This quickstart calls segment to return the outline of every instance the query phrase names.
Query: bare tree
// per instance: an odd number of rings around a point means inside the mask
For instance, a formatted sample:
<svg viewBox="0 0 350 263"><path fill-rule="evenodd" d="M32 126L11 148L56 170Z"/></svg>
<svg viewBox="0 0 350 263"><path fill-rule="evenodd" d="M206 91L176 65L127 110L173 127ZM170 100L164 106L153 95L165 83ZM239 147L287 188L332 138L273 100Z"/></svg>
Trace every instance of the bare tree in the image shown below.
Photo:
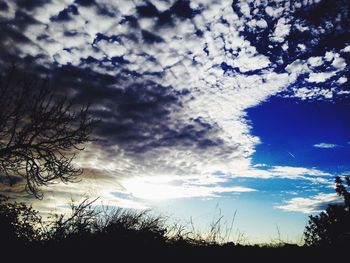
<svg viewBox="0 0 350 263"><path fill-rule="evenodd" d="M67 183L73 181L83 171L74 167L72 162L75 157L74 150L83 150L82 144L91 140L89 135L95 122L89 115L89 106L83 106L77 109L66 96L59 95L50 87L48 78L42 79L30 74L19 71L13 66L0 78L0 180L3 176L12 184L15 178L19 176L25 179L27 191L38 198L42 198L42 193L39 189L40 186L46 185L57 179Z"/></svg>

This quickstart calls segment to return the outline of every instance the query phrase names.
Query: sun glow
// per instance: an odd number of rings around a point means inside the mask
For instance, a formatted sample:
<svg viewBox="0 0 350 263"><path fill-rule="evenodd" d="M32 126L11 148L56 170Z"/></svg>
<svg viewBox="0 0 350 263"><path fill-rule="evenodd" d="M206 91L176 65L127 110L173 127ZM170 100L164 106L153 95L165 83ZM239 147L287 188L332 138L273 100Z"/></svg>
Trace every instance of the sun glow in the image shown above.
<svg viewBox="0 0 350 263"><path fill-rule="evenodd" d="M188 187L174 185L170 182L159 177L159 181L158 181L151 177L143 178L140 177L136 178L127 179L122 182L123 187L131 194L136 198L152 200L161 200L177 198L186 197L190 197L192 196L189 191Z"/></svg>
<svg viewBox="0 0 350 263"><path fill-rule="evenodd" d="M171 177L154 177L150 176L148 177L137 177L126 179L122 181L122 185L128 193L137 198L148 200L159 201L169 199L185 198L194 197L213 197L217 194L227 192L247 192L256 191L253 189L239 186L235 186L225 187L214 185L206 186L198 185L194 185L187 182L171 179Z"/></svg>

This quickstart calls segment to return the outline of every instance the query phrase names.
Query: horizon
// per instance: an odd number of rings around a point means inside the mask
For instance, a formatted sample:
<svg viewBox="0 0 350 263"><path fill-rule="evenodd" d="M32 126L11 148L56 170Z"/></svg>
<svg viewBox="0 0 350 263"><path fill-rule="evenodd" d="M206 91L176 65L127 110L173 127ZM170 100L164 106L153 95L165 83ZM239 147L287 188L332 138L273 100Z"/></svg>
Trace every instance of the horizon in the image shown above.
<svg viewBox="0 0 350 263"><path fill-rule="evenodd" d="M87 144L74 161L75 166L84 169L80 182L53 184L42 188L45 197L41 201L17 189L9 190L0 179L0 191L29 203L44 214L50 211L65 211L71 199L80 200L87 196L93 199L99 196L98 205L137 209L150 209L155 213L169 217L174 222L192 223L204 230L219 213L228 223L235 215L232 239L242 232L248 243L267 243L280 234L282 239L299 243L309 216L324 210L329 204L342 202L335 192L334 176L345 176L350 174L350 100L349 75L350 48L349 31L350 21L348 12L350 5L347 1L273 1L157 0L143 1L67 0L13 1L0 1L1 36L0 67L3 72L11 63L15 63L28 72L49 77L51 87L68 96L78 105L89 103L92 116L100 120L92 135L97 140Z"/></svg>

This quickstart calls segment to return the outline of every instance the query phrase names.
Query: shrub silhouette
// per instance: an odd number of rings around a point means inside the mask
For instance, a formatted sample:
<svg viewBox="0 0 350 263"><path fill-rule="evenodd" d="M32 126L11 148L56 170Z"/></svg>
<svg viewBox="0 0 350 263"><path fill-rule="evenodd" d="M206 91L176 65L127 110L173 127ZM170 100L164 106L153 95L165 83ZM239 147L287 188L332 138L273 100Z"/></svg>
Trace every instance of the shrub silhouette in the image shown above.
<svg viewBox="0 0 350 263"><path fill-rule="evenodd" d="M0 243L6 247L19 246L27 245L41 240L43 231L42 226L42 219L38 212L30 207L23 203L9 203L7 198L0 196Z"/></svg>
<svg viewBox="0 0 350 263"><path fill-rule="evenodd" d="M94 233L98 229L98 225L97 218L98 214L95 210L91 208L91 205L96 199L92 201L86 199L77 205L73 203L71 205L71 212L67 217L63 214L56 214L51 217L49 222L46 222L47 228L44 234L46 242L50 242L59 243L69 239L77 239L86 237Z"/></svg>
<svg viewBox="0 0 350 263"><path fill-rule="evenodd" d="M23 203L9 202L8 198L2 197L0 200L0 233L5 245L10 244L12 242L24 245L36 242L43 244L55 245L56 244L62 245L65 243L70 244L74 241L79 240L81 244L85 241L92 242L100 240L112 240L120 243L135 242L141 244L149 244L162 242L166 242L168 229L165 226L163 218L149 215L148 211L137 212L132 210L119 209L100 211L91 206L97 199L91 201L86 199L77 205L71 203L71 211L69 215L61 214L55 214L48 217L45 221L37 211Z"/></svg>
<svg viewBox="0 0 350 263"><path fill-rule="evenodd" d="M5 263L7 255L10 262L36 261L40 262L49 260L55 262L103 262L108 260L119 261L126 259L130 262L142 261L161 262L167 261L174 262L192 261L196 262L203 261L208 262L224 261L228 259L244 260L244 262L263 260L267 259L271 262L281 262L288 253L288 259L305 259L310 256L313 260L326 258L330 253L326 250L313 247L283 246L248 246L238 245L231 242L225 243L219 243L212 240L199 239L181 226L173 228L166 227L164 218L150 215L148 211L139 212L125 209L105 210L99 207L91 207L93 201L85 200L77 205L71 205L71 213L67 215L58 214L44 219L35 210L23 203L10 203L5 199L0 199L0 226L1 258ZM343 254L331 251L332 259L341 258Z"/></svg>
<svg viewBox="0 0 350 263"><path fill-rule="evenodd" d="M310 216L308 224L305 229L304 233L305 237L305 242L307 245L328 246L344 246L350 242L350 194L347 189L350 185L349 177L345 177L344 181L340 177L336 177L335 181L336 185L336 191L338 195L343 197L345 203L341 205L335 204L329 205L326 210L318 215L314 216Z"/></svg>

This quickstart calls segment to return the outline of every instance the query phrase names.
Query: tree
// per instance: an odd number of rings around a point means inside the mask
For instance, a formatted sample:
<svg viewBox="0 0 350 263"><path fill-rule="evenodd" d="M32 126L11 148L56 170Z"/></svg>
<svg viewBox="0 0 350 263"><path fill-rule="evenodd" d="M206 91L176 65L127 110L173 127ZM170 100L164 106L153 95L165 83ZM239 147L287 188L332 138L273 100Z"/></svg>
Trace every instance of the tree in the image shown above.
<svg viewBox="0 0 350 263"><path fill-rule="evenodd" d="M339 176L335 178L336 187L336 191L338 195L343 197L345 203L341 205L329 205L326 210L318 215L314 216L310 216L308 224L305 229L304 233L305 237L305 242L307 245L332 246L343 246L350 243L350 194L347 188L350 188L350 180L347 175L343 181Z"/></svg>
<svg viewBox="0 0 350 263"><path fill-rule="evenodd" d="M83 171L74 167L72 162L75 157L74 150L82 150L81 145L91 140L89 135L95 122L89 115L89 106L83 106L78 108L65 96L59 95L54 89L50 87L48 78L43 79L27 73L21 72L13 66L0 78L0 179L5 177L11 185L19 176L25 180L26 190L38 198L43 197L39 187L56 180L67 182L73 181Z"/></svg>

